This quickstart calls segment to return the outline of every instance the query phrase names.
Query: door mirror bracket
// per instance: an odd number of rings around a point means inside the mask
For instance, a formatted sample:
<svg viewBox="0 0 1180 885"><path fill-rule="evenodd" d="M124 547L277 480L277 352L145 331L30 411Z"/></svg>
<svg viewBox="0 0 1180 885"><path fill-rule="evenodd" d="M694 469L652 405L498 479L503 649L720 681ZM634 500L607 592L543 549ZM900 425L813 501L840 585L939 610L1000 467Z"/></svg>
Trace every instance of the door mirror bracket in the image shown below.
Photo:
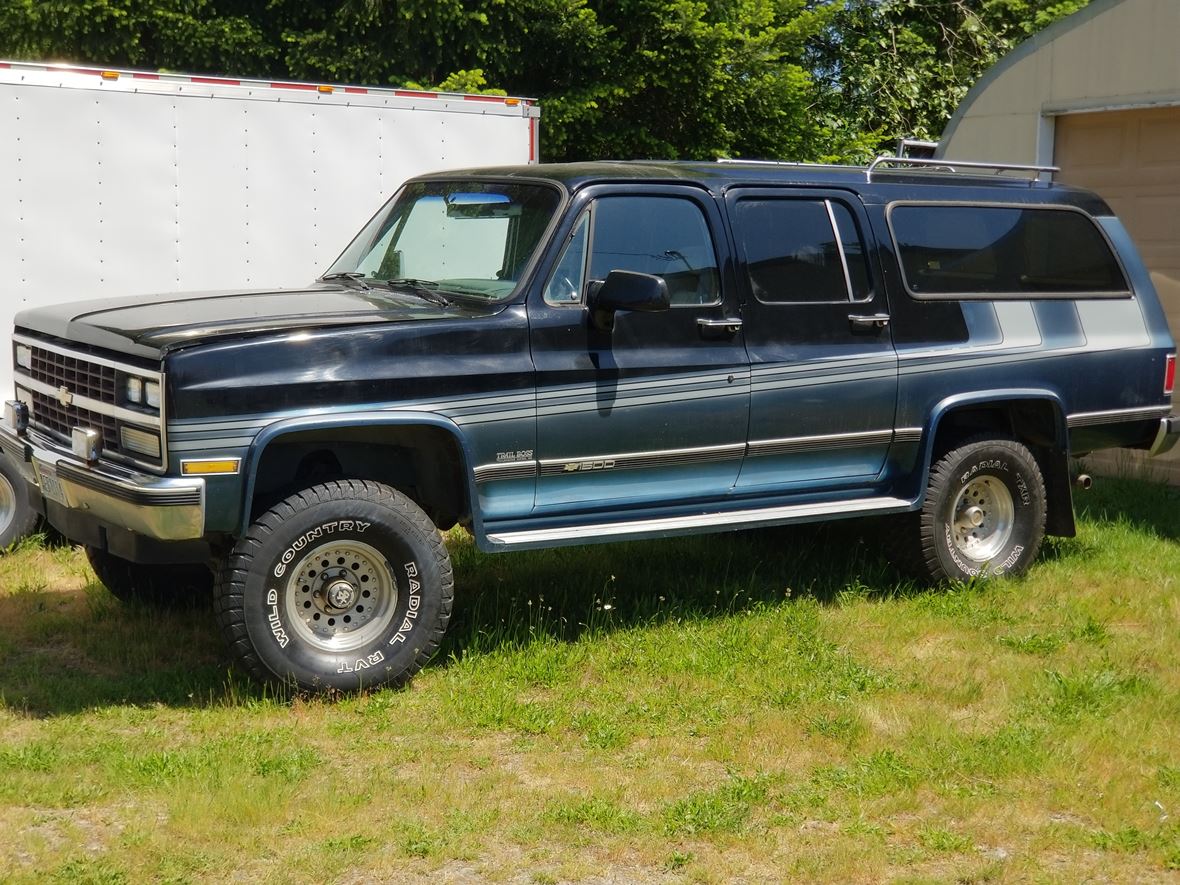
<svg viewBox="0 0 1180 885"><path fill-rule="evenodd" d="M620 310L647 312L656 312L669 309L670 303L666 281L660 276L624 270L613 270L604 281L594 280L589 282L587 292L587 304L592 322L596 328L608 332L613 330L615 313Z"/></svg>

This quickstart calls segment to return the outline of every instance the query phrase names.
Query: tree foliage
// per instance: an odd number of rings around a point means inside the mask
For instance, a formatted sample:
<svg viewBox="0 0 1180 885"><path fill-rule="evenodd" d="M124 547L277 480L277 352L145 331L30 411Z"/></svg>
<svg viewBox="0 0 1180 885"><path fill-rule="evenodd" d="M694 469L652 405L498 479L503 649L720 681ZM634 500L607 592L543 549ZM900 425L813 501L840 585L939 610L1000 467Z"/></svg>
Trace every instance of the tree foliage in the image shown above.
<svg viewBox="0 0 1180 885"><path fill-rule="evenodd" d="M1024 39L1055 21L1086 6L1090 0L848 0L832 19L826 31L812 43L811 65L825 112L864 137L875 150L894 146L901 137L937 139L960 101L983 73Z"/></svg>
<svg viewBox="0 0 1180 885"><path fill-rule="evenodd" d="M864 155L902 134L936 136L971 81L1021 38L1085 4L1087 0L590 0L341 0L0 0L0 57L68 61L104 65L469 91L505 91L543 100L543 153L548 160L618 157L710 158L715 156L827 159Z"/></svg>

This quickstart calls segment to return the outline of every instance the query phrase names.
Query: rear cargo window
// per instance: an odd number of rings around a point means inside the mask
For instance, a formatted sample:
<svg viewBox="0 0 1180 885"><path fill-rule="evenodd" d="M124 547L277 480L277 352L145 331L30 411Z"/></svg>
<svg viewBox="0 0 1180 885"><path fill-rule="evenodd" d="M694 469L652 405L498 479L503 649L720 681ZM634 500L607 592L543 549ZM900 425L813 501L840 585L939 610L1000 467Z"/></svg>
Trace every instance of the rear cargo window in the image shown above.
<svg viewBox="0 0 1180 885"><path fill-rule="evenodd" d="M1064 208L894 204L889 217L907 288L915 298L993 298L1120 297L1129 295L1129 287L1112 249L1092 219L1082 212Z"/></svg>

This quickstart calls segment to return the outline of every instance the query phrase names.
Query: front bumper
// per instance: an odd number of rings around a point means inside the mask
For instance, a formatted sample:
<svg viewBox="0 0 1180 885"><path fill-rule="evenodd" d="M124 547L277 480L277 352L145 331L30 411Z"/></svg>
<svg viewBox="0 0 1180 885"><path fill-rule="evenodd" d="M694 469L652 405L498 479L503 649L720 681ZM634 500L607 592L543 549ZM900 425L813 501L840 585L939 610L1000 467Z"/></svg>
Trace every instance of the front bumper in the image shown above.
<svg viewBox="0 0 1180 885"><path fill-rule="evenodd" d="M204 535L205 515L205 480L197 478L171 478L148 475L103 462L94 467L58 444L31 431L21 432L5 423L0 425L0 448L19 468L24 478L45 502L45 512L52 522L53 505L113 528L160 541L179 541L199 539Z"/></svg>
<svg viewBox="0 0 1180 885"><path fill-rule="evenodd" d="M1172 449L1180 437L1180 416L1173 415L1161 419L1159 429L1150 449L1150 455L1155 456L1164 454Z"/></svg>

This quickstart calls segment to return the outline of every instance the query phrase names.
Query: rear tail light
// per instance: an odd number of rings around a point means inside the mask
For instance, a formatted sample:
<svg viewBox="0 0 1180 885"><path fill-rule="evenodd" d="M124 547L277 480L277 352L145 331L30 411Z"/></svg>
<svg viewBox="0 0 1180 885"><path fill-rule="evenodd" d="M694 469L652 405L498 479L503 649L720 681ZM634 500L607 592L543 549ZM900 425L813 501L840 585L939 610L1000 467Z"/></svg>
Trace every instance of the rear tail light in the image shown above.
<svg viewBox="0 0 1180 885"><path fill-rule="evenodd" d="M1164 386L1164 394L1172 394L1174 387L1176 368L1176 356L1173 354L1166 357L1165 365Z"/></svg>

